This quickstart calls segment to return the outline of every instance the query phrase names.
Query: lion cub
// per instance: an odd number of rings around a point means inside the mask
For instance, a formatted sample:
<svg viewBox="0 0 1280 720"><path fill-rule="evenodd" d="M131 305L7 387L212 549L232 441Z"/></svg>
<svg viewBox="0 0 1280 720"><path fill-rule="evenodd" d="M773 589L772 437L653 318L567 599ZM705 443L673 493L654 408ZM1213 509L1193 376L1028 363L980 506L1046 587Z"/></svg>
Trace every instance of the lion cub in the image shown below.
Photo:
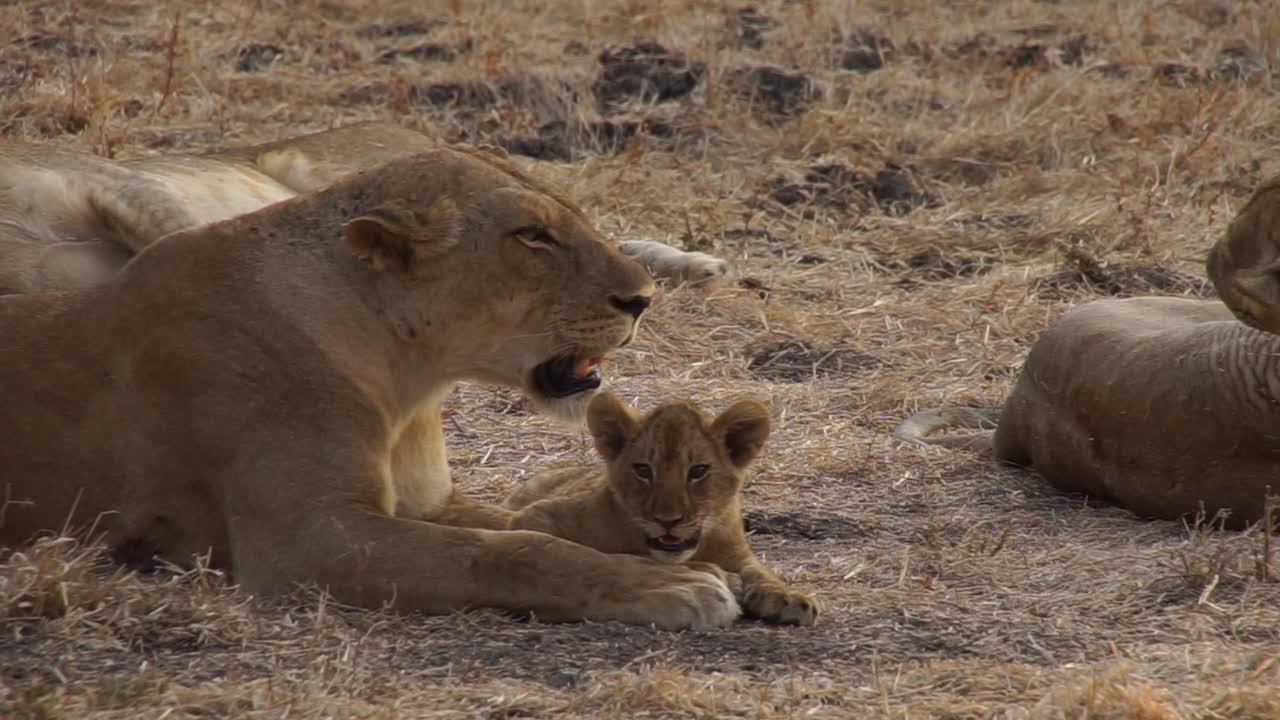
<svg viewBox="0 0 1280 720"><path fill-rule="evenodd" d="M667 402L643 417L609 393L599 393L588 407L588 427L606 466L583 466L550 471L534 477L505 499L505 506L518 511L508 527L541 531L612 553L645 554L665 563L707 562L742 578L742 606L747 615L778 623L809 625L815 622L819 609L812 595L793 589L762 564L751 551L744 532L739 493L747 467L758 455L771 429L767 408L755 401L739 401L709 423L696 406L684 401Z"/></svg>

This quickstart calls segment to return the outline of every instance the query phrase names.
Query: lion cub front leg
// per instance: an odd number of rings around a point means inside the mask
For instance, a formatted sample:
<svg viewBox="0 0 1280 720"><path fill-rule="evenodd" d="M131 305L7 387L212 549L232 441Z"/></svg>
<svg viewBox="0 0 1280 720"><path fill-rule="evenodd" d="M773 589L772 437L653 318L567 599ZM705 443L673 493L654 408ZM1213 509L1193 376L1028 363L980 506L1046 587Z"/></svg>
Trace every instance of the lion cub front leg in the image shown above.
<svg viewBox="0 0 1280 720"><path fill-rule="evenodd" d="M715 564L741 577L741 589L734 588L745 615L777 624L814 625L821 609L813 594L793 588L762 563L750 549L743 531L740 513L732 513L717 527L719 531L705 539L694 559Z"/></svg>
<svg viewBox="0 0 1280 720"><path fill-rule="evenodd" d="M741 601L745 611L749 616L780 624L811 625L815 623L819 613L819 607L816 599L812 594L790 587L759 561L752 558L752 562L738 571L742 581Z"/></svg>

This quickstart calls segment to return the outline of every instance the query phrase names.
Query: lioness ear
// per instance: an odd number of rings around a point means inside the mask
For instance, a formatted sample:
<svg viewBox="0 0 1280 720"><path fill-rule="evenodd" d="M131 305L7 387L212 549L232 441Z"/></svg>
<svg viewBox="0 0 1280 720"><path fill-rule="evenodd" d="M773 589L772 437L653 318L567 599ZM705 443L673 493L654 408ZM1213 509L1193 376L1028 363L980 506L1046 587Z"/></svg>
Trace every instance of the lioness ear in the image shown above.
<svg viewBox="0 0 1280 720"><path fill-rule="evenodd" d="M456 245L461 231L461 218L457 206L450 198L444 197L437 200L424 210L414 210L401 201L393 201L377 206L367 213L351 220L343 226L344 242L353 255L380 271L405 272L411 269L416 261L439 255Z"/></svg>
<svg viewBox="0 0 1280 720"><path fill-rule="evenodd" d="M587 423L597 451L606 462L612 462L621 452L638 428L638 424L634 411L608 392L600 392L592 399L587 412Z"/></svg>
<svg viewBox="0 0 1280 720"><path fill-rule="evenodd" d="M732 405L717 417L712 423L711 432L720 441L727 452L730 461L739 469L744 469L758 456L770 432L771 428L768 409L761 403L749 400L743 400Z"/></svg>

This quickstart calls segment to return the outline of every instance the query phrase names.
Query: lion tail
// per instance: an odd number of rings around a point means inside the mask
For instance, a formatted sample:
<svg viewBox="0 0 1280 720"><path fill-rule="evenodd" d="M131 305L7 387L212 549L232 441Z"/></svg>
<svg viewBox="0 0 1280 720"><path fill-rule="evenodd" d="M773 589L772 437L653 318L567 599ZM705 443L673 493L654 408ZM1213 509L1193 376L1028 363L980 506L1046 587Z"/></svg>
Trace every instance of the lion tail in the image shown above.
<svg viewBox="0 0 1280 720"><path fill-rule="evenodd" d="M999 409L964 407L949 407L924 410L913 414L894 428L893 435L902 440L957 449L982 450L992 450L994 433L999 417ZM932 438L932 433L947 428L956 428L974 430L974 432L952 434Z"/></svg>

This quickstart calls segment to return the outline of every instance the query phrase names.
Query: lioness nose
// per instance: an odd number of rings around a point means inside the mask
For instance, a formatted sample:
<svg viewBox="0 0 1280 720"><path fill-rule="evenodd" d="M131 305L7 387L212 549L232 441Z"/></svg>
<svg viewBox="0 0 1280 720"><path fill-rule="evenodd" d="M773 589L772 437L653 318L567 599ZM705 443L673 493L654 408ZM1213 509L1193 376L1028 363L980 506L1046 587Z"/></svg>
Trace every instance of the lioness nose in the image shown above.
<svg viewBox="0 0 1280 720"><path fill-rule="evenodd" d="M610 301L613 306L619 310L627 313L638 319L643 312L650 306L651 298L646 295L636 295L629 298L622 298L618 296L611 296Z"/></svg>

